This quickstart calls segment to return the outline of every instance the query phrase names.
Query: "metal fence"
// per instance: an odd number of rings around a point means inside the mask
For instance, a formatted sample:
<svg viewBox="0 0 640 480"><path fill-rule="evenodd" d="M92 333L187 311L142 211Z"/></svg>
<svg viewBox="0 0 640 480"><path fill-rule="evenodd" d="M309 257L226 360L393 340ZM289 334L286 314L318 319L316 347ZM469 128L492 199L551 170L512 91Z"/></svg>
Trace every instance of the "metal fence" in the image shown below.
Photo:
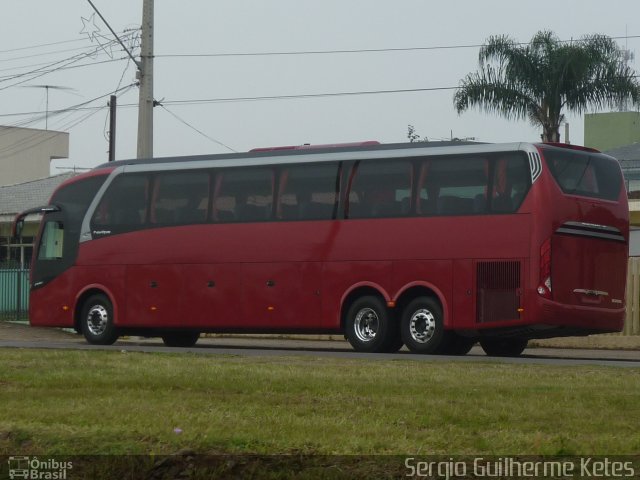
<svg viewBox="0 0 640 480"><path fill-rule="evenodd" d="M0 267L0 320L7 320L24 321L28 320L29 282L29 270L17 267L6 267Z"/></svg>

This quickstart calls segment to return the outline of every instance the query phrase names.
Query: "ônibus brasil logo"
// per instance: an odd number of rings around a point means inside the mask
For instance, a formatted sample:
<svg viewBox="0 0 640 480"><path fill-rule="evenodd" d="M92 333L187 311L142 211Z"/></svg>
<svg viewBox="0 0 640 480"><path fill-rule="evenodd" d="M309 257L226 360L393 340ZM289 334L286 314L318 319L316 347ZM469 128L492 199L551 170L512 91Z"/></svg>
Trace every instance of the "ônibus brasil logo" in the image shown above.
<svg viewBox="0 0 640 480"><path fill-rule="evenodd" d="M49 458L42 460L36 457L20 456L12 456L8 458L9 474L11 480L17 479L40 480L64 480L68 479L67 472L72 469L72 462L68 461L61 461Z"/></svg>

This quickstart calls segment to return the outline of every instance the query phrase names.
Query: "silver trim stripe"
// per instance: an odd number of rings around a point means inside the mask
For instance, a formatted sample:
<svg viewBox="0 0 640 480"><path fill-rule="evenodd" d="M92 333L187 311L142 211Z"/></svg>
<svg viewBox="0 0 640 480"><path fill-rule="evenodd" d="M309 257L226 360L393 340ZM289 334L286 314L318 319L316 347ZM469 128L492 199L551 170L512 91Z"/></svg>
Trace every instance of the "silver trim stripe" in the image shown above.
<svg viewBox="0 0 640 480"><path fill-rule="evenodd" d="M529 158L529 162L531 173L531 179L532 185L540 175L542 171L542 164L540 156L537 152L527 152Z"/></svg>
<svg viewBox="0 0 640 480"><path fill-rule="evenodd" d="M626 242L625 238L621 231L617 228L608 226L582 222L568 221L559 227L555 232L556 234L560 234L589 237L606 240L610 240L622 242Z"/></svg>

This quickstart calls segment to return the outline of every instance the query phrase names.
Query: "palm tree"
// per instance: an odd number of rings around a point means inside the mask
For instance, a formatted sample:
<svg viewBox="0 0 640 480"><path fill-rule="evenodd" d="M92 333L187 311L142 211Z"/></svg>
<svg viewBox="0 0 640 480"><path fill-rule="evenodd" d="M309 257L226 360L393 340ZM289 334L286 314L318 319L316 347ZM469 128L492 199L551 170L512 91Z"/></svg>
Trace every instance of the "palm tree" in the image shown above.
<svg viewBox="0 0 640 480"><path fill-rule="evenodd" d="M636 105L640 104L640 85L634 72L622 60L622 51L611 38L601 35L584 36L581 40L568 42L560 41L551 31L539 31L528 45L519 44L507 36L492 36L481 49L479 55L480 70L469 74L462 80L454 98L454 105L459 113L476 106L487 111L499 113L510 119L528 119L534 124L542 127L542 142L556 142L560 140L559 128L564 119L563 110L581 114L589 108L598 109L615 106L630 100Z"/></svg>

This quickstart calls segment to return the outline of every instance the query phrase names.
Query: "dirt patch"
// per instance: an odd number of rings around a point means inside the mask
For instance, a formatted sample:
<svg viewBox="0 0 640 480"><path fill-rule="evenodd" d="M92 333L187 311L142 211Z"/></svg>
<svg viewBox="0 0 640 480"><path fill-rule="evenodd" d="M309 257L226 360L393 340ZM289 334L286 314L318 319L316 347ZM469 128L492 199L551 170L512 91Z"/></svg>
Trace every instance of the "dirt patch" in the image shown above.
<svg viewBox="0 0 640 480"><path fill-rule="evenodd" d="M564 337L540 340L532 340L529 344L530 347L558 348L594 349L629 350L640 350L640 335L630 336L605 334L601 335L593 335L585 337Z"/></svg>
<svg viewBox="0 0 640 480"><path fill-rule="evenodd" d="M77 338L77 335L68 331L56 328L33 327L27 324L10 322L0 322L0 340L17 341L31 341L35 340L54 341L59 341Z"/></svg>

